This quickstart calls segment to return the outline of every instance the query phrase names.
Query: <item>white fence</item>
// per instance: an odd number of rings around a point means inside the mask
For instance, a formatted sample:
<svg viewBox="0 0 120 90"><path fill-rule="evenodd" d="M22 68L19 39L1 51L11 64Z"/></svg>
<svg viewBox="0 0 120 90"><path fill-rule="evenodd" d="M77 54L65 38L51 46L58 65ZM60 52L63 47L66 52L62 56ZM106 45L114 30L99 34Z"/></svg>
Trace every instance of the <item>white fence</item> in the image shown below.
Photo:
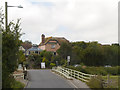
<svg viewBox="0 0 120 90"><path fill-rule="evenodd" d="M60 67L53 67L52 70L53 71L58 73L62 75L68 79L72 79L72 77L83 81L86 82L90 82L88 81L92 78L91 77L97 76L95 75L87 74L74 70L68 68L62 67L58 66Z"/></svg>
<svg viewBox="0 0 120 90"><path fill-rule="evenodd" d="M24 80L24 73L19 73L21 74L13 74L14 78L23 78Z"/></svg>

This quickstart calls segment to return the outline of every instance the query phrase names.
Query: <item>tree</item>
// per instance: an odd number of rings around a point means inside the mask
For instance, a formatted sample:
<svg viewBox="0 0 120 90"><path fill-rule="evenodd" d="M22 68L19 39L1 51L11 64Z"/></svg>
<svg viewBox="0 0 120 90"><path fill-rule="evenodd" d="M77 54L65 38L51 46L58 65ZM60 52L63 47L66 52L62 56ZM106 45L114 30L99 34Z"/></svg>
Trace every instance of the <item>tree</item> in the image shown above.
<svg viewBox="0 0 120 90"><path fill-rule="evenodd" d="M74 46L72 49L72 56L71 61L71 65L76 64L80 64L83 58L83 48L82 48L79 46Z"/></svg>
<svg viewBox="0 0 120 90"><path fill-rule="evenodd" d="M61 57L61 58L66 59L67 59L67 56L71 56L72 52L72 47L70 43L67 43L63 42L60 47L57 51L58 55L62 56Z"/></svg>
<svg viewBox="0 0 120 90"><path fill-rule="evenodd" d="M26 50L27 50L32 47L32 42L27 40L26 41L22 43L22 45L25 49Z"/></svg>
<svg viewBox="0 0 120 90"><path fill-rule="evenodd" d="M2 87L5 88L9 88L11 87L12 79L12 78L11 74L16 70L17 66L17 60L19 51L20 41L19 39L22 34L19 32L21 31L20 26L20 20L19 18L16 24L15 24L12 22L11 21L7 27L7 30L4 30L3 28L2 33L2 41L3 39L2 46L2 70L3 68L2 73ZM11 82L9 82L10 80Z"/></svg>
<svg viewBox="0 0 120 90"><path fill-rule="evenodd" d="M83 55L84 58L83 61L84 64L90 66L100 66L104 65L104 60L103 49L101 45L96 42L91 42L88 47L84 50Z"/></svg>
<svg viewBox="0 0 120 90"><path fill-rule="evenodd" d="M45 56L42 61L43 63L44 61L47 68L49 66L49 62L47 58L46 60Z"/></svg>
<svg viewBox="0 0 120 90"><path fill-rule="evenodd" d="M23 63L26 59L24 53L23 55L23 51L20 50L18 54L18 62L19 64L23 64Z"/></svg>
<svg viewBox="0 0 120 90"><path fill-rule="evenodd" d="M2 32L2 88L12 88L12 85L13 87L15 81L12 75L12 73L16 70L17 66L17 57L19 56L17 56L19 52L20 41L19 39L22 34L19 32L21 32L20 25L20 19L18 19L16 24L12 22L11 21L7 27L7 30L5 30L3 26L4 26L3 20L4 18L4 14L2 13L2 9L0 9L0 36Z"/></svg>

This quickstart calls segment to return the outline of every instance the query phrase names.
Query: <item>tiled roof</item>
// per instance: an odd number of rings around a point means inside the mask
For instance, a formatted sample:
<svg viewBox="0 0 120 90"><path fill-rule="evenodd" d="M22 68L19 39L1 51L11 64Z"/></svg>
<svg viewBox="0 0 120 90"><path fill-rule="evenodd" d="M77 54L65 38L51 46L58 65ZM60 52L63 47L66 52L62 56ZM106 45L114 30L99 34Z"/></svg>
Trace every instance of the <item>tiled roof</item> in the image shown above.
<svg viewBox="0 0 120 90"><path fill-rule="evenodd" d="M27 50L30 51L44 51L36 46L34 46L31 48Z"/></svg>
<svg viewBox="0 0 120 90"><path fill-rule="evenodd" d="M57 40L60 45L63 41L64 42L68 43L69 41L63 37L48 37L46 38L45 39L45 43L42 43L42 42L39 44L40 46L46 44L47 44L48 41L53 40Z"/></svg>

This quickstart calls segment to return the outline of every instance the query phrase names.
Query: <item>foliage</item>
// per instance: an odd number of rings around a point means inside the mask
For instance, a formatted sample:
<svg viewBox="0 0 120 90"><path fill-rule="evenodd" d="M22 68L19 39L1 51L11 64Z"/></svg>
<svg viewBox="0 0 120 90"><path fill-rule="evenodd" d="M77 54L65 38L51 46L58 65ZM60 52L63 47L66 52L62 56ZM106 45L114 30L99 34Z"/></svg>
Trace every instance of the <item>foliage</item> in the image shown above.
<svg viewBox="0 0 120 90"><path fill-rule="evenodd" d="M50 63L51 68L55 66L57 65L54 63Z"/></svg>
<svg viewBox="0 0 120 90"><path fill-rule="evenodd" d="M57 65L61 65L61 58L58 54L57 56L53 56L51 57L51 61L49 62L53 63L56 63L57 61ZM63 62L63 64L64 64L64 63Z"/></svg>
<svg viewBox="0 0 120 90"><path fill-rule="evenodd" d="M104 84L103 80L101 76L98 76L94 78L93 76L87 84L89 87L96 90L96 88L104 89L103 88L103 84Z"/></svg>
<svg viewBox="0 0 120 90"><path fill-rule="evenodd" d="M11 85L11 88L24 88L26 86L24 84L18 81L14 80Z"/></svg>
<svg viewBox="0 0 120 90"><path fill-rule="evenodd" d="M49 61L44 57L42 61L43 63L44 61L47 68L49 65Z"/></svg>
<svg viewBox="0 0 120 90"><path fill-rule="evenodd" d="M101 45L98 44L93 42L94 43L89 44L89 46L84 50L83 54L84 60L83 58L83 63L85 63L85 65L92 66L100 66L104 64L104 59L103 55L102 51L103 53Z"/></svg>
<svg viewBox="0 0 120 90"><path fill-rule="evenodd" d="M52 52L45 51L45 50L41 52L40 52L39 56L38 54L32 54L28 56L28 60L27 60L24 62L27 67L30 68L40 68L41 62L45 62L47 68L50 68L51 67L50 63L53 63L57 65L62 65L66 66L67 65L67 61L64 59L61 60L61 57L58 55L55 56L55 54L54 56Z"/></svg>
<svg viewBox="0 0 120 90"><path fill-rule="evenodd" d="M102 76L102 78L103 78L105 82L109 82L105 85L104 84L104 88L118 88L118 90L120 90L120 82L119 84L120 80L120 76L118 75L108 75L106 76Z"/></svg>
<svg viewBox="0 0 120 90"><path fill-rule="evenodd" d="M27 68L40 68L41 63L42 61L42 57L40 55L36 54L32 54L30 55L29 55L27 60L25 61L27 62L24 62Z"/></svg>
<svg viewBox="0 0 120 90"><path fill-rule="evenodd" d="M19 47L21 43L21 41L19 39L22 34L19 32L21 32L20 23L20 19L18 19L16 24L12 22L8 23L10 24L8 25L6 30L3 28L4 24L3 22L4 16L0 10L0 31L1 29L0 34L2 31L2 88L11 88L13 84L14 78L12 77L12 73L16 70L17 66L17 62L19 51Z"/></svg>
<svg viewBox="0 0 120 90"><path fill-rule="evenodd" d="M106 45L102 45L97 42L85 42L81 41L83 42L71 42L72 50L71 62L70 63L71 65L78 64L82 63L88 66L106 66L104 65L118 66L119 62L118 64L118 59L120 56L120 52L119 54L120 48L119 44ZM62 48L64 47L59 47ZM59 52L58 54L60 55Z"/></svg>
<svg viewBox="0 0 120 90"><path fill-rule="evenodd" d="M27 50L32 47L32 42L31 42L27 40L23 42L22 41L22 46L23 46L25 50Z"/></svg>
<svg viewBox="0 0 120 90"><path fill-rule="evenodd" d="M120 69L120 66L110 67L93 67L95 66L90 67L86 66L88 67L83 68L83 66L73 67L75 66L67 66L67 67L75 70L80 71L84 73L98 75L105 75L109 74L114 75L120 75L120 72L119 74L118 69Z"/></svg>
<svg viewBox="0 0 120 90"><path fill-rule="evenodd" d="M113 67L104 67L105 71L109 74L114 75L120 75L120 72L118 72L120 68L120 66L117 66Z"/></svg>
<svg viewBox="0 0 120 90"><path fill-rule="evenodd" d="M18 63L23 64L23 63L26 59L24 53L23 55L23 51L19 51L18 56Z"/></svg>
<svg viewBox="0 0 120 90"><path fill-rule="evenodd" d="M16 70L17 66L17 60L19 52L19 48L21 41L19 39L21 35L20 33L21 29L19 28L20 26L20 21L19 19L15 25L13 22L10 22L7 28L7 30L3 30L2 33L2 41L3 39L2 46L3 46L2 49L2 54L3 52L2 57L2 61L3 59L2 64L2 70L3 68L2 72L3 86L3 87L10 87L10 85L5 86L7 85L4 83L11 83L9 82L8 82L6 77L9 77L10 74Z"/></svg>
<svg viewBox="0 0 120 90"><path fill-rule="evenodd" d="M72 52L72 48L70 42L69 44L64 42L64 43L61 44L61 46L57 51L57 53L62 57L60 58L67 59L67 56L71 56Z"/></svg>

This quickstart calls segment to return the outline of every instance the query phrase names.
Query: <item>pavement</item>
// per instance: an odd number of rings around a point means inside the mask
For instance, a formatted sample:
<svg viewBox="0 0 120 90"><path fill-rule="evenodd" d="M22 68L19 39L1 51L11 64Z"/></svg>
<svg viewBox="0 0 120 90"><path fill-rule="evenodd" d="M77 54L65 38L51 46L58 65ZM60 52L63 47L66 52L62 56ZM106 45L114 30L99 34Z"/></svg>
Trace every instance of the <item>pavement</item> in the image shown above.
<svg viewBox="0 0 120 90"><path fill-rule="evenodd" d="M78 82L76 79L70 80L65 79L65 78L58 75L52 72L50 71L52 70L28 70L28 75L29 81L26 87L27 88L89 88L86 84L80 81L80 83L78 79Z"/></svg>

